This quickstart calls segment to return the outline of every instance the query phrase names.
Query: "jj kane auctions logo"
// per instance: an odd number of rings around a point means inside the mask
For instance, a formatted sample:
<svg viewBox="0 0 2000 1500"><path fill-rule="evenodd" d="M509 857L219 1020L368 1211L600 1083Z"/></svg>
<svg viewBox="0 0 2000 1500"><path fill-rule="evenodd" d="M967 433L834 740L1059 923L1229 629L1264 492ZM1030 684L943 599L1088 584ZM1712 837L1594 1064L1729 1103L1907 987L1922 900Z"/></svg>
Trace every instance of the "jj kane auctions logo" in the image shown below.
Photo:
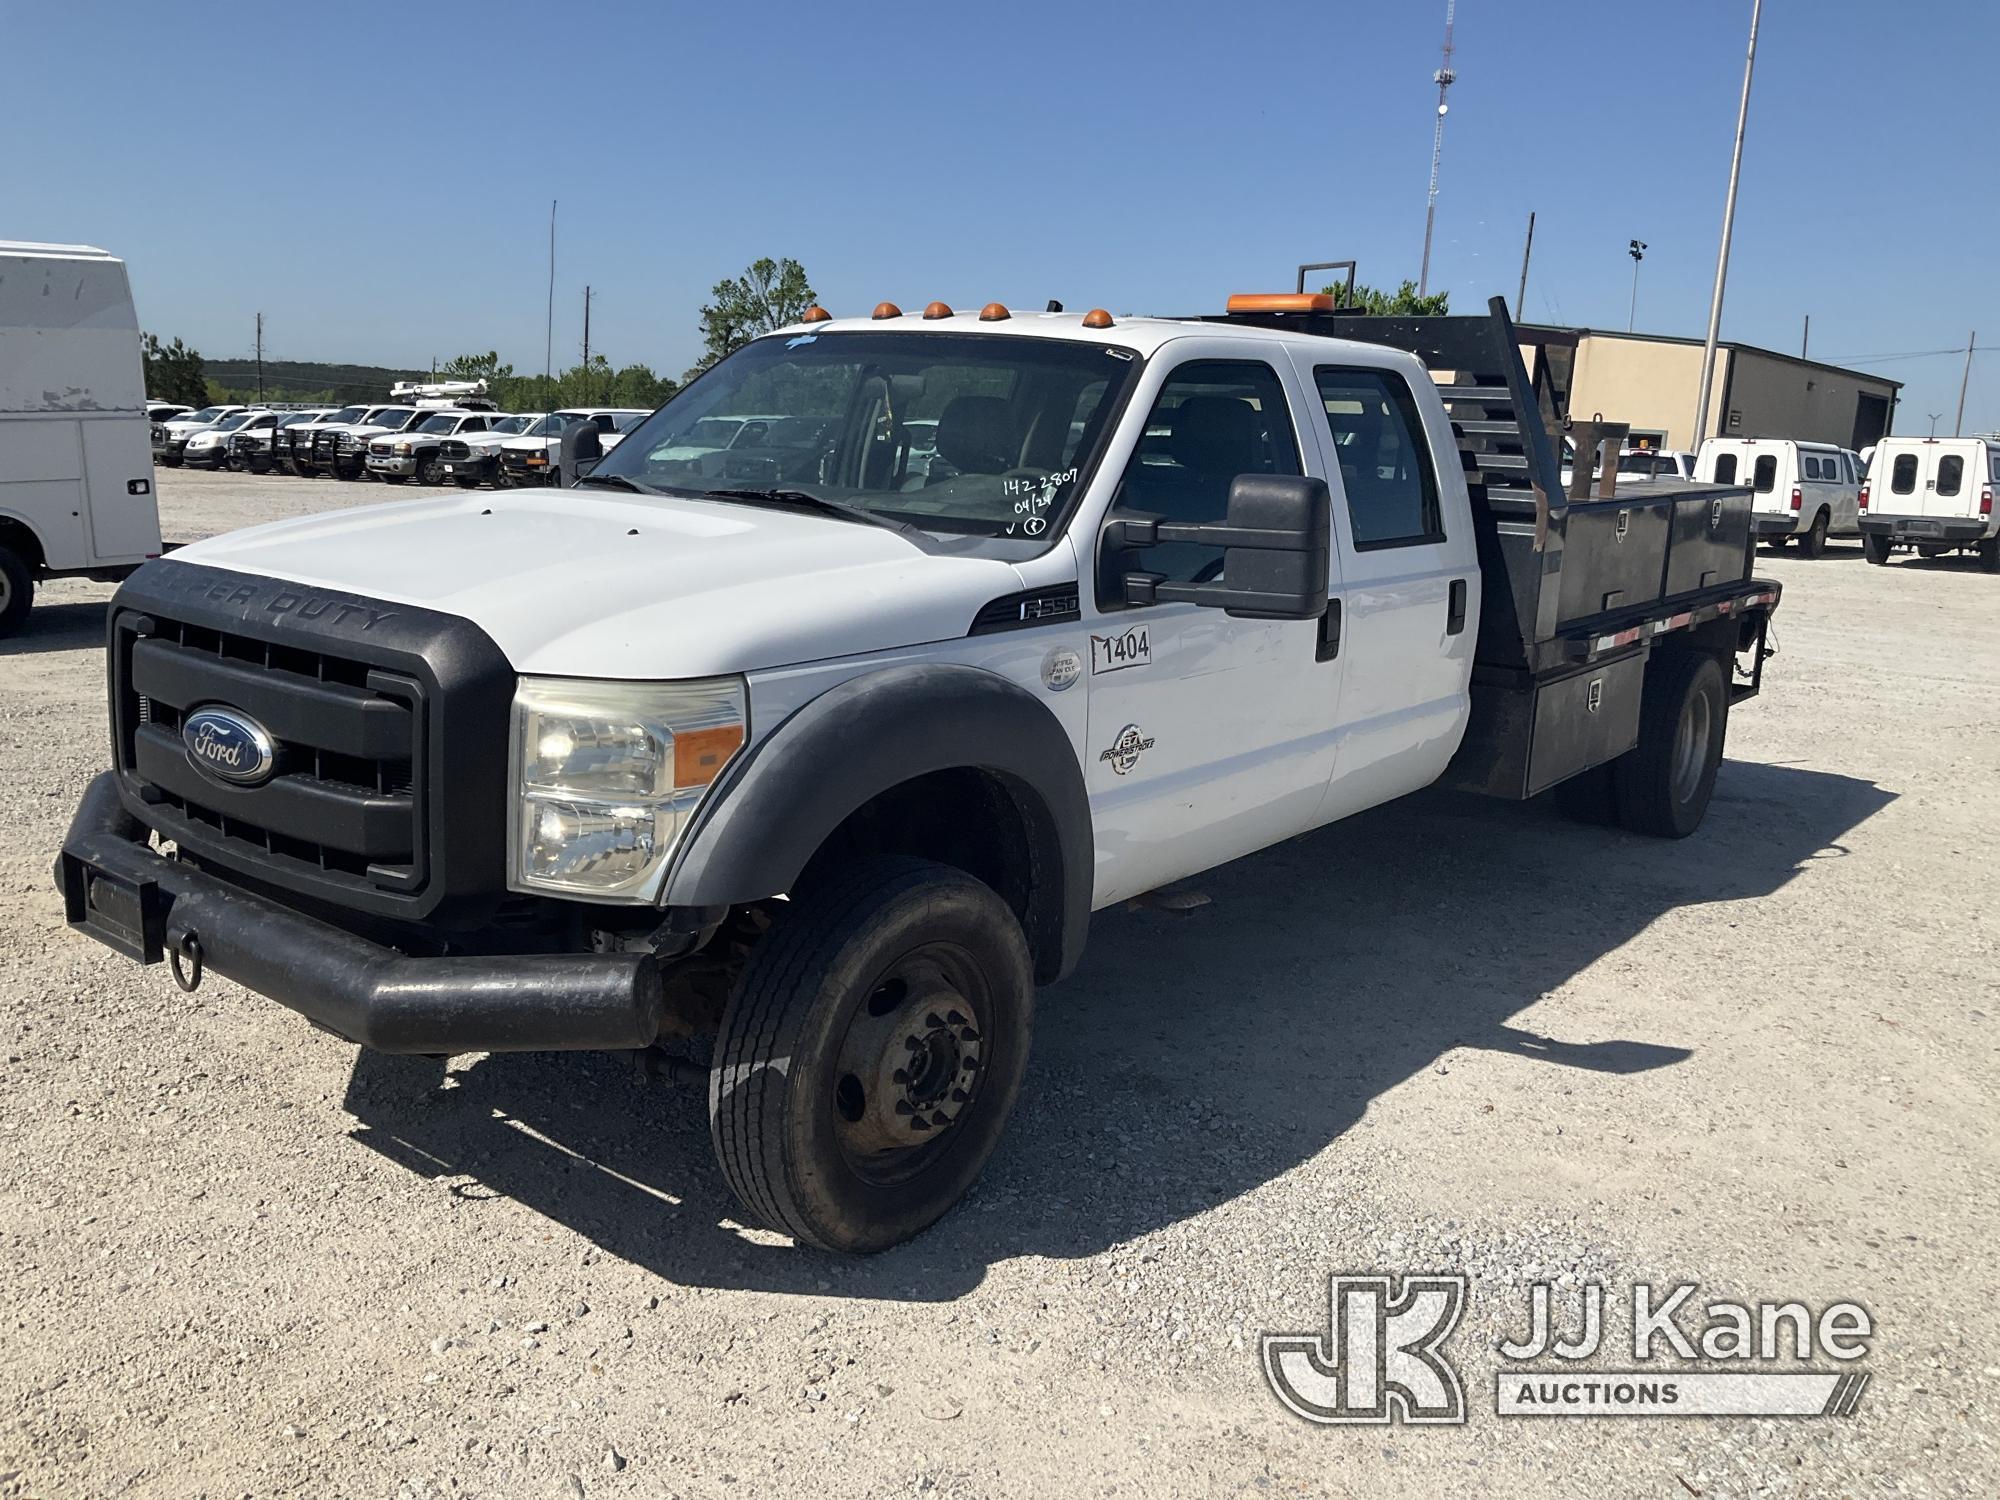
<svg viewBox="0 0 2000 1500"><path fill-rule="evenodd" d="M1605 1288L1592 1280L1574 1289L1574 1318L1557 1331L1554 1289L1544 1281L1530 1284L1525 1333L1499 1342L1494 1401L1499 1416L1851 1416L1871 1377L1853 1364L1866 1356L1875 1327L1867 1308L1849 1300L1830 1304L1816 1314L1804 1302L1699 1302L1697 1282L1658 1288L1641 1281L1630 1288L1629 1348L1634 1369L1577 1368L1607 1351ZM1260 1342L1264 1376L1280 1403L1316 1425L1465 1423L1467 1406L1461 1371L1444 1349L1465 1310L1470 1286L1465 1275L1390 1275L1330 1275L1326 1330L1265 1335ZM1837 1368L1800 1368L1823 1358Z"/></svg>

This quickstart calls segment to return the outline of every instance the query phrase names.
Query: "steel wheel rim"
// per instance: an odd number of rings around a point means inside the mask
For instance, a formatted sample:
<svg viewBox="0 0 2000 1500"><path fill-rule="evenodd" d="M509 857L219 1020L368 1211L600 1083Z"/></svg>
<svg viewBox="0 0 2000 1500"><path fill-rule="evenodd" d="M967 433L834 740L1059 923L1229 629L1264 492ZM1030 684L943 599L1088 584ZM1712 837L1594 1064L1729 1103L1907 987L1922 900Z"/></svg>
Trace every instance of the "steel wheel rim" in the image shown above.
<svg viewBox="0 0 2000 1500"><path fill-rule="evenodd" d="M974 1108L988 1070L990 1047L983 1028L992 1011L988 986L969 955L952 943L920 945L890 963L851 1013L834 1063L831 1108L836 1138L848 1168L865 1181L884 1186L910 1180L948 1152Z"/></svg>
<svg viewBox="0 0 2000 1500"><path fill-rule="evenodd" d="M1692 799L1699 785L1705 766L1711 711L1707 694L1695 693L1684 708L1677 727L1672 767L1672 782L1677 802L1686 803Z"/></svg>

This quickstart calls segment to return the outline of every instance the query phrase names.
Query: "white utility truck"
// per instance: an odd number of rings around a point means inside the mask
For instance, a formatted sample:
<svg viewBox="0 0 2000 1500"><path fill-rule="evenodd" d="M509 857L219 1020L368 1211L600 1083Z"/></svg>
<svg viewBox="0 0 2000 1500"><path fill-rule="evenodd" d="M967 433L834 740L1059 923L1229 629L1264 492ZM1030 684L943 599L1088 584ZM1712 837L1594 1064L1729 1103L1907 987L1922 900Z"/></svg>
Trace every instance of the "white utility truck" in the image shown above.
<svg viewBox="0 0 2000 1500"><path fill-rule="evenodd" d="M1859 537L1858 510L1864 464L1856 453L1830 444L1765 438L1709 438L1702 442L1693 475L1698 481L1721 484L1748 483L1754 495L1753 531L1757 539L1779 547L1796 538L1797 550L1809 559L1822 556L1828 536Z"/></svg>
<svg viewBox="0 0 2000 1500"><path fill-rule="evenodd" d="M161 551L139 330L124 263L97 247L0 241L0 637L21 628L39 579L71 575L118 579Z"/></svg>
<svg viewBox="0 0 2000 1500"><path fill-rule="evenodd" d="M1887 437L1875 448L1860 499L1860 525L1867 562L1886 565L1894 548L1908 545L1927 558L1962 549L1974 552L1984 572L2000 572L2000 514L1995 513L1995 494L2000 491L2000 441L1992 438L1939 438Z"/></svg>
<svg viewBox="0 0 2000 1500"><path fill-rule="evenodd" d="M720 361L564 490L446 497L283 522L189 545L128 580L110 607L111 768L85 792L57 867L71 925L146 964L167 959L184 987L215 970L365 1046L404 1054L630 1048L705 1091L722 1171L754 1217L817 1247L869 1252L908 1238L946 1212L981 1171L1025 1072L1035 991L1075 968L1094 911L1439 781L1519 800L1561 785L1573 812L1650 835L1689 835L1708 809L1732 706L1758 692L1778 585L1751 578L1750 492L1657 480L1636 497L1569 503L1502 302L1487 317L1369 318L1307 295L1232 298L1226 315L1173 319L930 309L836 321L820 309ZM728 480L659 473L707 418L750 410L818 431L811 447L735 448Z"/></svg>

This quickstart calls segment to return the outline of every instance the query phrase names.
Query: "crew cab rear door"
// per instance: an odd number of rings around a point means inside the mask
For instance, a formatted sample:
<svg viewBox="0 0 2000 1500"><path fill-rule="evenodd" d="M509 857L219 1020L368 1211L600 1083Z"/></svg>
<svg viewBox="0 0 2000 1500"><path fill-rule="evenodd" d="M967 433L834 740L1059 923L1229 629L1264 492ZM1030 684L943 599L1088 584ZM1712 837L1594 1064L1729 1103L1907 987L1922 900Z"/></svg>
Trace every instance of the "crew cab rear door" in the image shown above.
<svg viewBox="0 0 2000 1500"><path fill-rule="evenodd" d="M1454 433L1429 375L1414 361L1372 349L1330 344L1325 358L1295 347L1300 379L1312 393L1311 439L1320 445L1334 500L1334 531L1341 591L1340 655L1344 662L1340 733L1331 782L1316 821L1331 821L1430 784L1442 774L1461 738L1470 713L1469 683L1481 594L1476 547Z"/></svg>
<svg viewBox="0 0 2000 1500"><path fill-rule="evenodd" d="M1082 590L1088 641L1088 732L1084 767L1098 855L1093 906L1099 907L1257 850L1311 826L1331 769L1339 716L1342 658L1322 641L1323 620L1273 621L1230 617L1222 609L1181 603L1127 607L1120 582L1126 572L1145 570L1179 582L1209 582L1221 573L1221 549L1176 542L1143 548L1115 547L1100 533L1078 542L1095 548L1096 587ZM1104 521L1149 516L1176 522L1222 521L1232 481L1243 473L1325 475L1317 445L1303 427L1313 410L1283 350L1267 341L1192 336L1171 341L1153 358L1131 400L1120 439L1106 455L1106 465L1121 476Z"/></svg>

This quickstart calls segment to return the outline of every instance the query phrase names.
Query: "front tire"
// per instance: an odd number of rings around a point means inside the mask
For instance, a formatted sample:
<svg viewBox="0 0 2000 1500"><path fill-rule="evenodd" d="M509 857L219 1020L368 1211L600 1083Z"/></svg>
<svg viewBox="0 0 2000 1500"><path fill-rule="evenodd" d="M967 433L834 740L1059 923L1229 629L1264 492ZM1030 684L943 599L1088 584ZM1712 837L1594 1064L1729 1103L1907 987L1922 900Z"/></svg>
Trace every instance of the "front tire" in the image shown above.
<svg viewBox="0 0 2000 1500"><path fill-rule="evenodd" d="M712 1140L724 1175L751 1215L803 1243L843 1253L874 1253L911 1238L948 1212L973 1182L996 1146L1024 1076L1032 1023L1033 979L1027 943L1011 910L992 889L955 867L906 857L875 857L797 892L753 952L722 1019L709 1095Z"/></svg>
<svg viewBox="0 0 2000 1500"><path fill-rule="evenodd" d="M25 559L12 549L0 545L0 637L10 636L20 629L27 617L33 601L33 574Z"/></svg>
<svg viewBox="0 0 2000 1500"><path fill-rule="evenodd" d="M420 485L430 487L438 487L444 484L443 461L440 455L434 451L418 459L415 472L415 481Z"/></svg>
<svg viewBox="0 0 2000 1500"><path fill-rule="evenodd" d="M1617 761L1614 781L1620 822L1627 830L1659 837L1682 838L1696 831L1706 814L1726 739L1728 685L1721 665L1714 656L1685 652L1655 659L1648 667L1637 746Z"/></svg>

